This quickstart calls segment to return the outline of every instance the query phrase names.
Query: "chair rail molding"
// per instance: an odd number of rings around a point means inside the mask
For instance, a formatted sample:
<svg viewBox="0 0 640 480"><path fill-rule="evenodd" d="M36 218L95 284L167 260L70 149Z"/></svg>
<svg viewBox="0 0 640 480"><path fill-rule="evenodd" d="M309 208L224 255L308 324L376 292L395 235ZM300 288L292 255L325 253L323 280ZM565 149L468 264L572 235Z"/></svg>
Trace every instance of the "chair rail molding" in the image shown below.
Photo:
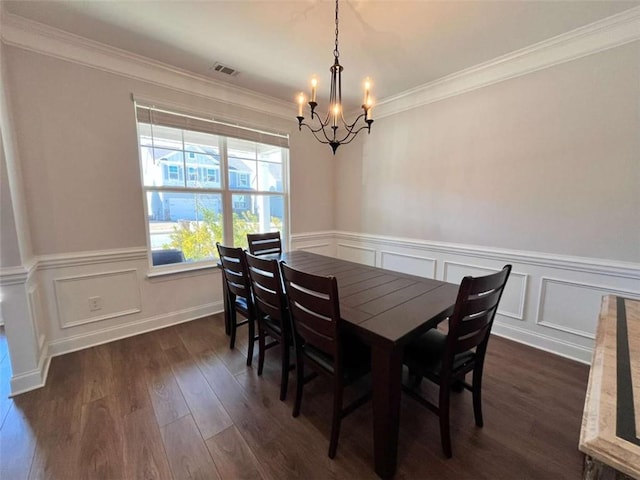
<svg viewBox="0 0 640 480"><path fill-rule="evenodd" d="M336 231L334 235L337 240L350 240L354 242L366 242L371 244L401 248L410 248L423 251L430 251L440 253L499 260L507 260L517 263L552 268L557 268L585 273L603 274L636 280L640 280L640 263L625 262L592 258L534 252L451 243L387 236L340 231Z"/></svg>
<svg viewBox="0 0 640 480"><path fill-rule="evenodd" d="M8 267L0 268L0 286L14 285L26 283L33 269L28 269L22 266L16 266L14 267Z"/></svg>
<svg viewBox="0 0 640 480"><path fill-rule="evenodd" d="M104 263L110 263L123 261L147 259L147 247L137 247L135 248L126 248L96 251L76 252L61 254L42 255L37 258L37 266L38 270L94 265Z"/></svg>

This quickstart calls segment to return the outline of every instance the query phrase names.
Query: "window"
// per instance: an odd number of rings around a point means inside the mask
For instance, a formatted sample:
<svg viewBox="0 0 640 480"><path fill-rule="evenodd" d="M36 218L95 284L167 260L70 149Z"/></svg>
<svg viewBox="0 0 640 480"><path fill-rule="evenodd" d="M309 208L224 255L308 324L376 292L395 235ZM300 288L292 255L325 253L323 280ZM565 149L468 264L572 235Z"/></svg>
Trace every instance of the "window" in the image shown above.
<svg viewBox="0 0 640 480"><path fill-rule="evenodd" d="M181 175L180 174L180 167L175 165L168 165L168 172L167 179L170 180L180 180Z"/></svg>
<svg viewBox="0 0 640 480"><path fill-rule="evenodd" d="M217 258L216 242L247 248L246 234L278 230L283 232L287 229L286 205L288 200L285 182L288 157L288 137L219 123L144 106L136 105L138 134L145 209L147 216L148 245L152 264L156 266L167 263L204 262L207 266Z"/></svg>
<svg viewBox="0 0 640 480"><path fill-rule="evenodd" d="M204 174L203 172L203 175L206 179L207 182L214 183L219 183L220 181L219 169L208 168Z"/></svg>

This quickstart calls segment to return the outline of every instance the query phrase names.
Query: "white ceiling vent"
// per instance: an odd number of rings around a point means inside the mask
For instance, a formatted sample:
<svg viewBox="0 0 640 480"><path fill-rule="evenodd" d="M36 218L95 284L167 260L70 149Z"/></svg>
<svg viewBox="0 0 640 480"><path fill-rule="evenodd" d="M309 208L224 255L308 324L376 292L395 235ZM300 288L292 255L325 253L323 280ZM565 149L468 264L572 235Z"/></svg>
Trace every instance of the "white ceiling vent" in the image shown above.
<svg viewBox="0 0 640 480"><path fill-rule="evenodd" d="M211 66L209 70L213 71L230 76L236 76L239 72L236 70L228 66L222 64L218 62L216 62Z"/></svg>

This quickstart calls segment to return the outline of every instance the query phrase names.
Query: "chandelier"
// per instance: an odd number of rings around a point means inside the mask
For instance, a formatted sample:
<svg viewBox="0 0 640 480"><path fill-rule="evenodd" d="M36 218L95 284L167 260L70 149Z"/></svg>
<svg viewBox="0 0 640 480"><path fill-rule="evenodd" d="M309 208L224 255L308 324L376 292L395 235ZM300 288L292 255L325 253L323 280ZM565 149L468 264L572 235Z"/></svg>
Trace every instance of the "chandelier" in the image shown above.
<svg viewBox="0 0 640 480"><path fill-rule="evenodd" d="M298 97L298 115L299 131L304 126L308 128L319 142L330 145L334 155L338 147L351 142L361 130L366 129L369 134L373 121L371 117L373 101L370 95L371 81L367 78L364 83L364 97L362 106L363 112L350 124L345 121L343 111L341 87L341 75L343 68L339 63L339 52L338 37L339 33L338 0L336 0L335 13L335 33L334 62L330 69L331 75L329 106L327 113L323 120L316 110L317 105L316 98L318 81L314 76L311 81L311 94L309 104L311 116L311 122L317 120L315 127L304 122L303 105L306 99L304 93L300 93Z"/></svg>

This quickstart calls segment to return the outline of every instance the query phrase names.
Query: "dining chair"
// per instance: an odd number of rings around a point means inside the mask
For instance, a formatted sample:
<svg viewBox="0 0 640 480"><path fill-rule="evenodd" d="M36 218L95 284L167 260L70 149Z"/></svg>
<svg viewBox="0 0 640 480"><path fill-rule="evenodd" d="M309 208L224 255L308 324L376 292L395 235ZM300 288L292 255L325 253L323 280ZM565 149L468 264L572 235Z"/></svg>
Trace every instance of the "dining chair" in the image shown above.
<svg viewBox="0 0 640 480"><path fill-rule="evenodd" d="M296 395L293 412L294 417L299 416L301 409L303 385L320 374L329 377L333 383L333 408L330 441L328 456L333 459L336 455L341 419L371 398L370 392L343 408L343 388L370 372L370 349L354 336L343 330L340 311L337 282L335 277L326 277L314 275L296 270L281 262L286 295L294 329L294 348L296 359ZM304 377L304 371L307 366L314 371L309 377Z"/></svg>
<svg viewBox="0 0 640 480"><path fill-rule="evenodd" d="M256 339L255 332L255 310L250 283L250 279L244 250L240 248L225 247L218 242L216 244L221 262L227 293L227 303L229 310L230 348L234 350L237 326L248 325L248 343L247 366L251 366L253 357L254 343ZM237 313L243 315L246 320L237 322Z"/></svg>
<svg viewBox="0 0 640 480"><path fill-rule="evenodd" d="M460 286L453 312L448 321L448 330L446 334L433 328L405 347L404 362L408 367L411 385L403 385L403 391L439 416L442 449L447 459L452 457L450 430L450 393L452 389L461 391L466 388L472 392L475 422L478 427L483 427L481 400L481 389L484 361L492 324L505 286L511 270L511 265L506 265L500 272L482 277L464 277ZM419 393L420 381L424 376L439 386L438 404L431 403ZM465 382L465 375L472 371L472 384Z"/></svg>
<svg viewBox="0 0 640 480"><path fill-rule="evenodd" d="M289 373L291 369L290 360L290 348L293 344L291 322L285 296L278 261L276 260L269 260L247 253L246 259L253 292L258 326L259 352L258 375L262 375L266 350L277 345L281 345L281 367L280 400L285 400L287 393ZM266 335L272 338L273 342L266 344Z"/></svg>
<svg viewBox="0 0 640 480"><path fill-rule="evenodd" d="M282 246L281 244L280 231L273 232L252 234L247 234L248 245L249 253L256 255L279 254L282 252Z"/></svg>

